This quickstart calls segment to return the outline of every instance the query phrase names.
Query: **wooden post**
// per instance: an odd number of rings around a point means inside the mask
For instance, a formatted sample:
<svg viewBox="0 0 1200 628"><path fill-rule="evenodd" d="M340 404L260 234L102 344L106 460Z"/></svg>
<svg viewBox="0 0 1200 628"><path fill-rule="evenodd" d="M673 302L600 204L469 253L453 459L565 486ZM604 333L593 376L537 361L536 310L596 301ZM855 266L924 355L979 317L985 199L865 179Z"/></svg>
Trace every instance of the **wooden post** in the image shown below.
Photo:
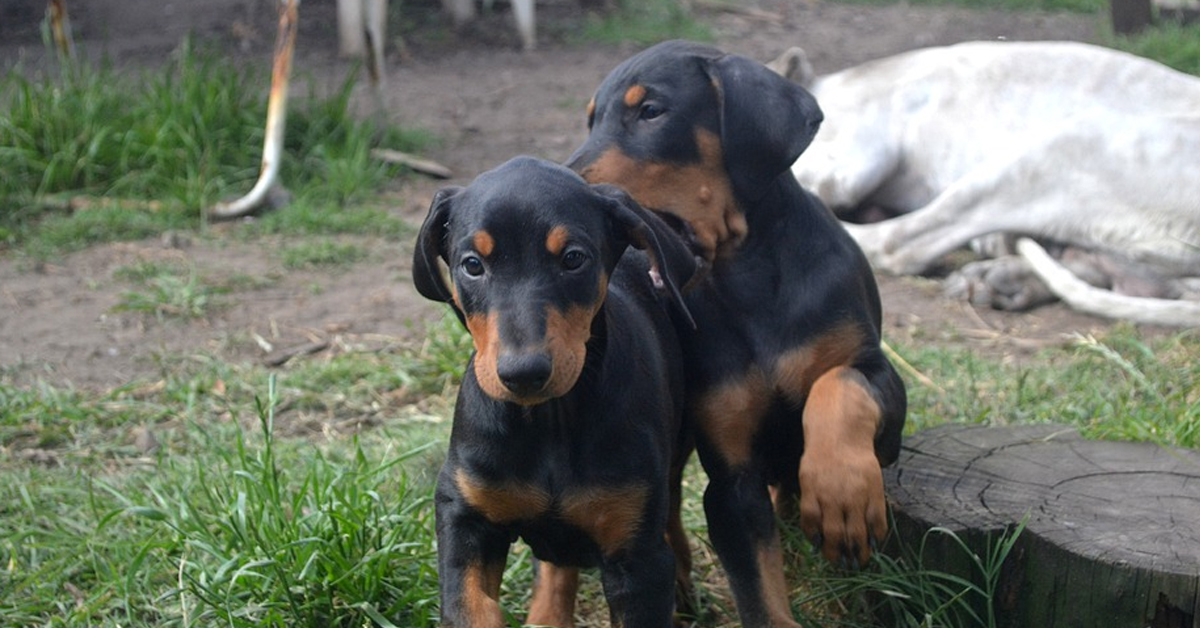
<svg viewBox="0 0 1200 628"><path fill-rule="evenodd" d="M1151 0L1110 0L1110 9L1113 28L1114 33L1121 35L1129 35L1139 32L1151 24L1152 18Z"/></svg>
<svg viewBox="0 0 1200 628"><path fill-rule="evenodd" d="M1044 425L997 428L947 426L920 433L906 440L899 462L884 472L900 541L916 548L927 530L938 525L952 530L981 556L988 541L1028 516L1028 523L1005 564L996 607L1000 626L1045 628L1099 626L1142 628L1200 628L1200 451L1167 448L1148 443L1085 441L1070 427ZM943 535L929 535L924 565L966 576L961 552Z"/></svg>

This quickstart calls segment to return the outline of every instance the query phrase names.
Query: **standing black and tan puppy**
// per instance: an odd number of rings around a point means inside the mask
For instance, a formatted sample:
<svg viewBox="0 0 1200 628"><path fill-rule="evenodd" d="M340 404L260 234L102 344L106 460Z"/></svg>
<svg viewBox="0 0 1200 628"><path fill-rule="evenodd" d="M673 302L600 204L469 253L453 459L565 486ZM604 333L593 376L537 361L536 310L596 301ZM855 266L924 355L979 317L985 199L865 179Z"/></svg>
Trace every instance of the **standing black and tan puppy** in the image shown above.
<svg viewBox="0 0 1200 628"><path fill-rule="evenodd" d="M729 577L744 626L796 626L790 612L772 498L783 508L798 492L801 528L829 560L851 565L864 563L888 529L881 467L896 459L906 410L906 390L880 348L881 306L876 284L866 259L829 210L798 186L788 169L814 136L823 117L813 96L754 61L697 44L675 41L657 45L623 62L602 83L588 109L589 137L567 163L588 181L617 184L644 206L680 218L692 228L694 242L712 263L711 274L685 296L697 327L682 329L690 419L696 427L697 447L710 481L704 497L710 537Z"/></svg>
<svg viewBox="0 0 1200 628"><path fill-rule="evenodd" d="M414 260L414 282L423 296L451 304L472 335L475 349L457 400L448 455L437 482L436 507L443 627L496 627L506 626L498 598L509 543L522 537L541 561L528 623L572 627L577 568L599 565L614 627L667 628L672 620L676 560L665 536L683 539L678 510L680 473L691 446L681 426L683 362L674 327L688 326L678 290L696 269L686 244L660 220L613 186L590 185L565 167L529 158L518 158L478 177L470 186L440 190L422 227ZM685 544L676 546L682 573L691 565ZM439 258L449 267L449 284L441 273Z"/></svg>

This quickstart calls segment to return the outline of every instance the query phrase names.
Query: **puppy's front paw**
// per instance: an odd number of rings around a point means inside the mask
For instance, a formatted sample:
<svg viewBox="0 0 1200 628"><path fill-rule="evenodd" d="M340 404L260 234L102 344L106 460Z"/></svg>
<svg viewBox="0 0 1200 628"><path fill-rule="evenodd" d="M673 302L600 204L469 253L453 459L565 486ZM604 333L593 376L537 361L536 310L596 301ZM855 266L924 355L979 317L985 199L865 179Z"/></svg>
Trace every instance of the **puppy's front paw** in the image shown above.
<svg viewBox="0 0 1200 628"><path fill-rule="evenodd" d="M855 568L866 564L874 550L887 534L886 506L881 468L872 450L863 451L809 452L802 457L799 471L801 528L817 549L832 563Z"/></svg>

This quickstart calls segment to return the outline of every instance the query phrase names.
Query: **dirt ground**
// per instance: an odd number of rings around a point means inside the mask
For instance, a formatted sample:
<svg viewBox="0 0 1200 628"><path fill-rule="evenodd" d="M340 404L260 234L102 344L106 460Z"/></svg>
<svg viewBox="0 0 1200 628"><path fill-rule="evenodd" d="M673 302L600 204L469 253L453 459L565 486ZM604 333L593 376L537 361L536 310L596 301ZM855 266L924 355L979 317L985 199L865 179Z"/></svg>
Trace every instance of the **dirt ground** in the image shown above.
<svg viewBox="0 0 1200 628"><path fill-rule="evenodd" d="M262 360L271 352L319 340L336 347L377 346L411 340L440 309L420 298L410 284L411 244L359 238L373 251L370 260L337 272L285 271L276 251L286 240L245 241L221 235L235 226L212 227L210 235L98 246L37 267L14 255L0 255L0 377L25 384L40 380L98 390L161 376L163 357L208 354L227 360ZM560 37L578 17L579 9L567 0L539 3L540 49L522 54L504 7L466 33L452 33L438 16L405 17L399 33L392 31L385 102L393 121L430 130L439 140L426 155L452 168L457 175L448 183L465 184L472 176L520 153L564 160L584 138L584 106L604 74L639 46L568 45ZM787 0L760 0L756 16L698 8L698 15L713 26L720 47L765 61L792 45L804 46L820 73L912 48L975 39L1093 39L1100 23L1091 16L980 11L949 7L861 6ZM82 48L106 51L121 64L146 65L162 58L188 30L219 42L247 63L268 64L274 28L269 5L258 0L211 0L201 3L148 0L95 0L79 3L74 19ZM1062 341L1065 333L1099 331L1110 324L1055 305L1022 315L976 309L942 297L936 279L881 277L888 338L969 345L1003 360L1024 360L1038 347ZM229 295L226 306L201 319L186 321L113 310L129 284L113 276L119 267L147 260L176 259L192 265L202 277L241 274L265 279ZM303 2L296 70L334 86L350 65L335 58L333 0ZM41 10L20 12L30 1L7 4L0 18L0 71L19 61L35 66L44 55L35 25ZM388 191L396 213L417 226L435 189L448 182L410 176ZM365 111L370 101L364 87L360 96Z"/></svg>

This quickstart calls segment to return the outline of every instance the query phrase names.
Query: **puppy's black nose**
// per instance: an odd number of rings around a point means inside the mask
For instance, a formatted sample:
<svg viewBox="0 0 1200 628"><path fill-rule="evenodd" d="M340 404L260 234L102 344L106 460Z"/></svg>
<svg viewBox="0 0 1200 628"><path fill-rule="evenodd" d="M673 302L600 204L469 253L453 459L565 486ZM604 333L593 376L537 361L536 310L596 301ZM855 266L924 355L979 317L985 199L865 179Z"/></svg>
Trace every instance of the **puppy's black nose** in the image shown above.
<svg viewBox="0 0 1200 628"><path fill-rule="evenodd" d="M552 365L548 356L542 353L524 353L522 354L500 356L497 365L497 373L504 386L518 396L528 396L538 392L545 386L551 375Z"/></svg>

